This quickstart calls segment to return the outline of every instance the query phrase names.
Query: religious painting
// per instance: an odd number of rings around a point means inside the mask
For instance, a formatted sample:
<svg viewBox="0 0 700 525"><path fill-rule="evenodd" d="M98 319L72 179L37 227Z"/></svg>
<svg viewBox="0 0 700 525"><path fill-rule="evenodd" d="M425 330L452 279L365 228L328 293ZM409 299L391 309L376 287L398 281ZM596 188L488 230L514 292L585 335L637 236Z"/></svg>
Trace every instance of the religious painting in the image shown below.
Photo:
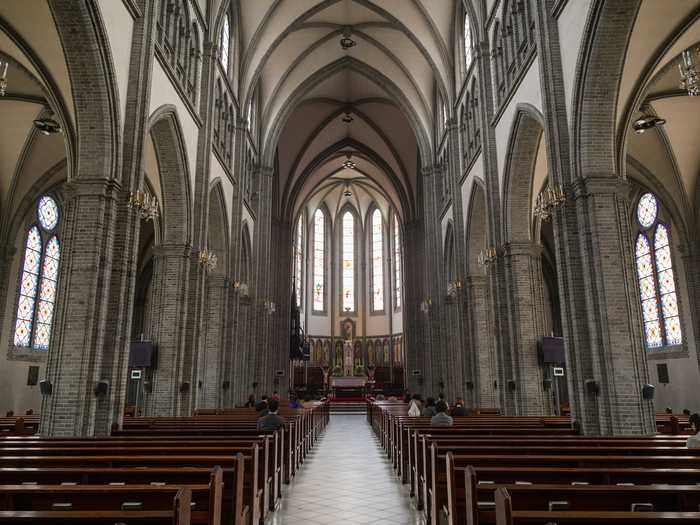
<svg viewBox="0 0 700 525"><path fill-rule="evenodd" d="M395 354L394 358L396 364L401 364L402 362L402 338L398 336L395 340Z"/></svg>
<svg viewBox="0 0 700 525"><path fill-rule="evenodd" d="M383 360L384 364L389 365L391 364L390 357L390 347L389 340L385 339L383 343Z"/></svg>
<svg viewBox="0 0 700 525"><path fill-rule="evenodd" d="M322 359L323 363L328 364L329 364L330 358L330 341L326 339L323 343L323 348Z"/></svg>
<svg viewBox="0 0 700 525"><path fill-rule="evenodd" d="M343 354L343 345L342 341L338 340L335 342L334 361L334 366L342 368L344 359Z"/></svg>
<svg viewBox="0 0 700 525"><path fill-rule="evenodd" d="M348 318L341 321L340 333L343 340L353 340L355 335L355 323L352 319Z"/></svg>
<svg viewBox="0 0 700 525"><path fill-rule="evenodd" d="M354 342L354 363L356 368L364 368L364 364L362 352L362 348L361 341L358 340Z"/></svg>
<svg viewBox="0 0 700 525"><path fill-rule="evenodd" d="M315 340L314 343L314 362L318 364L323 363L323 355L322 344L321 340Z"/></svg>

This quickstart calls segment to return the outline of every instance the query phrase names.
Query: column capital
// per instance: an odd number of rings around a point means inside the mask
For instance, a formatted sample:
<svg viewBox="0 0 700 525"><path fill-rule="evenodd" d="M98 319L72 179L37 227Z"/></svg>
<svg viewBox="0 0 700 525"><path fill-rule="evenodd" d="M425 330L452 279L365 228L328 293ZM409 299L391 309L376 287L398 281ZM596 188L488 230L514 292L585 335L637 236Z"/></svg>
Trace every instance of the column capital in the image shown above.
<svg viewBox="0 0 700 525"><path fill-rule="evenodd" d="M542 253L543 249L542 245L534 242L527 241L523 242L512 242L506 243L503 247L504 256L516 256L523 255L531 257L540 257Z"/></svg>
<svg viewBox="0 0 700 525"><path fill-rule="evenodd" d="M89 196L99 196L107 198L118 199L120 196L125 199L127 198L127 192L121 192L122 188L120 183L113 179L87 178L85 179L74 179L64 184L62 190L64 194L66 202L82 197Z"/></svg>
<svg viewBox="0 0 700 525"><path fill-rule="evenodd" d="M630 186L629 182L621 178L614 174L592 174L592 175L581 177L572 182L570 187L574 200L583 197L587 197L593 195L617 195L626 199L628 197Z"/></svg>

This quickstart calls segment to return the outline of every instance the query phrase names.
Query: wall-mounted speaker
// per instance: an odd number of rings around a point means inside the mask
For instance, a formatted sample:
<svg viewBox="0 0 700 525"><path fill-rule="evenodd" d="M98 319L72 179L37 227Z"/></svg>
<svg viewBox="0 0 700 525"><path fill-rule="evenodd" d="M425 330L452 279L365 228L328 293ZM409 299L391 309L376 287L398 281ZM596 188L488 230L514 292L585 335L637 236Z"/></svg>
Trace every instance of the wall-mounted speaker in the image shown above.
<svg viewBox="0 0 700 525"><path fill-rule="evenodd" d="M586 392L589 394L596 395L596 396L600 393L600 388L597 382L593 379L587 379L586 381L585 379L585 384Z"/></svg>
<svg viewBox="0 0 700 525"><path fill-rule="evenodd" d="M230 381L223 381L222 385L222 389L224 390L228 390L230 387Z"/></svg>
<svg viewBox="0 0 700 525"><path fill-rule="evenodd" d="M28 370L27 383L28 386L35 386L38 384L39 366L35 366L31 365L33 366L29 366Z"/></svg>
<svg viewBox="0 0 700 525"><path fill-rule="evenodd" d="M550 390L552 386L552 380L550 379L544 379L543 382L543 389L546 391Z"/></svg>
<svg viewBox="0 0 700 525"><path fill-rule="evenodd" d="M642 398L645 400L653 400L654 398L655 389L654 385L649 384L645 384L642 388Z"/></svg>
<svg viewBox="0 0 700 525"><path fill-rule="evenodd" d="M507 383L507 388L509 392L515 392L516 388L516 382L513 380L508 380Z"/></svg>
<svg viewBox="0 0 700 525"><path fill-rule="evenodd" d="M94 392L95 396L99 397L103 397L106 396L109 388L109 382L104 380L100 380L102 381L98 381L95 385Z"/></svg>
<svg viewBox="0 0 700 525"><path fill-rule="evenodd" d="M189 392L190 388L190 383L188 382L183 382L180 386L180 393L185 393Z"/></svg>
<svg viewBox="0 0 700 525"><path fill-rule="evenodd" d="M40 391L42 395L46 396L52 394L52 383L47 380L43 380L39 382Z"/></svg>
<svg viewBox="0 0 700 525"><path fill-rule="evenodd" d="M474 389L474 383L471 381L467 381L466 386L467 389L471 391L472 390Z"/></svg>
<svg viewBox="0 0 700 525"><path fill-rule="evenodd" d="M147 393L152 393L153 386L151 381L146 381L143 383L144 389L144 391Z"/></svg>
<svg viewBox="0 0 700 525"><path fill-rule="evenodd" d="M198 389L202 389L203 385L203 383L200 379L198 382Z"/></svg>
<svg viewBox="0 0 700 525"><path fill-rule="evenodd" d="M253 382L252 384L252 388L255 389L257 388L258 384L258 382Z"/></svg>
<svg viewBox="0 0 700 525"><path fill-rule="evenodd" d="M498 382L495 380L494 379L493 386L494 390L498 389Z"/></svg>

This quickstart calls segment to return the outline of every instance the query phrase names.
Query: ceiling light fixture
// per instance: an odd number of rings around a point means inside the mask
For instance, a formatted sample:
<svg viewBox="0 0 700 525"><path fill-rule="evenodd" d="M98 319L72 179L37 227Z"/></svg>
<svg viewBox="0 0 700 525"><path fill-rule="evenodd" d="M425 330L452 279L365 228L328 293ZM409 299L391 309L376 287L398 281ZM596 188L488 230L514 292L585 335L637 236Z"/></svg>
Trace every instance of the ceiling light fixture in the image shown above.
<svg viewBox="0 0 700 525"><path fill-rule="evenodd" d="M0 60L0 72L1 70L0 79L0 96L5 96L7 87L7 73L9 62L5 60Z"/></svg>
<svg viewBox="0 0 700 525"><path fill-rule="evenodd" d="M51 117L53 114L49 109L49 114L47 117L36 119L33 122L34 126L38 131L47 136L53 134L63 131L59 123Z"/></svg>
<svg viewBox="0 0 700 525"><path fill-rule="evenodd" d="M347 124L351 123L354 119L350 113L349 111L346 111L344 116L341 121Z"/></svg>
<svg viewBox="0 0 700 525"><path fill-rule="evenodd" d="M642 134L646 131L653 128L664 125L667 121L665 119L652 115L643 115L633 123L633 128L636 134Z"/></svg>
<svg viewBox="0 0 700 525"><path fill-rule="evenodd" d="M351 197L352 195L352 193L350 189L348 184L346 182L345 187L343 192L343 196L346 197Z"/></svg>
<svg viewBox="0 0 700 525"><path fill-rule="evenodd" d="M340 44L343 50L348 50L353 47L357 44L351 37L351 31L350 27L346 27L343 33L343 37L340 41Z"/></svg>
<svg viewBox="0 0 700 525"><path fill-rule="evenodd" d="M343 167L347 169L354 169L356 168L356 164L351 160L352 154L347 152L346 156L347 158L345 162L343 163Z"/></svg>
<svg viewBox="0 0 700 525"><path fill-rule="evenodd" d="M679 63L680 79L680 88L686 90L689 96L696 96L700 95L700 75L699 75L692 55L698 51L689 49L682 52L681 62Z"/></svg>

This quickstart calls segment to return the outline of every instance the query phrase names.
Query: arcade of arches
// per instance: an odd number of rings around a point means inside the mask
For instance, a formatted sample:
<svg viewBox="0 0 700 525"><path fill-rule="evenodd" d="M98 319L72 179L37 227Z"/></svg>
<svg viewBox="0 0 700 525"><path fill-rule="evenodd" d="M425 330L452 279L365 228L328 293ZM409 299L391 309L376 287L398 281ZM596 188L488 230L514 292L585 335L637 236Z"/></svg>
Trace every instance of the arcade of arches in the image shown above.
<svg viewBox="0 0 700 525"><path fill-rule="evenodd" d="M102 435L134 405L139 414L172 416L242 404L250 393L282 392L323 375L362 377L370 364L385 388L464 398L467 406L494 407L509 415L556 414L565 405L587 434L651 433L655 411L667 407L699 411L700 256L699 99L693 68L700 67L700 3L696 0L174 0L6 0L0 3L0 306L0 412L35 410L44 435ZM290 361L291 320L310 344L308 361ZM142 370L128 358L137 341L157 348L156 358ZM643 398L644 385L655 386L653 399Z"/></svg>

